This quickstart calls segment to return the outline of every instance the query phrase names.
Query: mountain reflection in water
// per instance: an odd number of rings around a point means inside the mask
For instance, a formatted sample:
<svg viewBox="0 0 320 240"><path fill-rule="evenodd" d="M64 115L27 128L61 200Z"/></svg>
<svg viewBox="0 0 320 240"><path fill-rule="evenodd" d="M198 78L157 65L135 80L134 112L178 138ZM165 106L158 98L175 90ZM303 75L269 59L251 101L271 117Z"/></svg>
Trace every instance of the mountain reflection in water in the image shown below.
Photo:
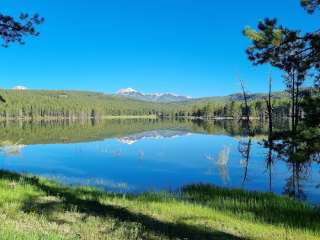
<svg viewBox="0 0 320 240"><path fill-rule="evenodd" d="M253 122L251 128L256 134L249 137L243 134L244 125L236 121L218 121L214 122L137 119L125 120L86 121L78 122L67 121L31 122L0 122L0 143L1 152L0 165L3 169L49 177L68 184L96 186L111 191L141 192L151 190L174 190L186 184L199 183L208 183L226 187L260 191L270 191L280 194L284 194L314 203L320 203L320 170L319 163L311 161L306 164L289 163L283 159L279 159L261 144L262 140L267 138L267 126L260 122ZM287 128L287 122L280 122L275 125L275 130Z"/></svg>
<svg viewBox="0 0 320 240"><path fill-rule="evenodd" d="M141 140L148 139L155 139L172 138L190 135L192 134L188 132L177 131L171 130L155 130L153 131L149 131L131 135L124 137L119 138L118 140L122 143L130 145L135 143Z"/></svg>

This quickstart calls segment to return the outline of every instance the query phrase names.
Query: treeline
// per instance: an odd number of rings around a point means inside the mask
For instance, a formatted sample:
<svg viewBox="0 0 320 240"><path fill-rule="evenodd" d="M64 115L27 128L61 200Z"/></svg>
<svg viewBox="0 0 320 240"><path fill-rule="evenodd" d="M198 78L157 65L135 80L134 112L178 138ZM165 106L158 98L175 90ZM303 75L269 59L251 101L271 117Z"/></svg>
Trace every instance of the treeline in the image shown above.
<svg viewBox="0 0 320 240"><path fill-rule="evenodd" d="M228 98L214 99L216 98L198 99L190 101L175 103L157 103L134 100L116 96L106 95L102 93L73 91L18 90L0 90L0 96L6 101L0 104L0 118L5 119L17 119L21 118L30 119L43 119L47 118L64 119L85 119L92 118L96 119L108 116L134 116L155 115L159 117L173 118L178 117L209 118L239 118L243 115L244 107L241 99ZM266 111L263 97L253 98L249 101L250 115L255 118L266 119ZM274 99L274 114L279 117L285 117L290 115L290 101L285 97L281 96Z"/></svg>
<svg viewBox="0 0 320 240"><path fill-rule="evenodd" d="M190 117L210 119L218 118L222 118L239 119L243 117L245 113L245 107L242 100L228 100L221 102L207 101L209 102L201 101L196 101L185 106L176 107L181 109L175 113L176 117ZM252 118L263 119L267 119L267 111L265 101L262 97L261 99L258 99L249 101L249 113ZM273 113L275 118L285 118L290 116L290 103L287 98L279 98L274 101L274 111Z"/></svg>
<svg viewBox="0 0 320 240"><path fill-rule="evenodd" d="M160 111L159 107L151 103L137 101L106 95L101 93L72 91L56 91L14 90L1 90L0 95L5 99L5 103L0 104L0 118L7 118L67 118L72 119L99 118L103 116L137 115L149 115L156 114Z"/></svg>

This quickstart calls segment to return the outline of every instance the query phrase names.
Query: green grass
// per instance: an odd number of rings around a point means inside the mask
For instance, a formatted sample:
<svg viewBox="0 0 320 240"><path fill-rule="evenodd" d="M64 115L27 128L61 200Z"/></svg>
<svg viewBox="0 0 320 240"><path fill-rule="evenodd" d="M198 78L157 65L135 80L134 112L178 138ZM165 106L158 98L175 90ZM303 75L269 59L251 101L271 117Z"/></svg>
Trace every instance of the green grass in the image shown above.
<svg viewBox="0 0 320 240"><path fill-rule="evenodd" d="M126 195L103 192L89 187L73 188L41 178L0 171L0 239L119 239L123 240L138 239L278 239L320 239L320 209L283 197L280 197L270 194L223 189L207 185L199 185L187 186L175 193L162 192L158 193L148 193L137 195Z"/></svg>

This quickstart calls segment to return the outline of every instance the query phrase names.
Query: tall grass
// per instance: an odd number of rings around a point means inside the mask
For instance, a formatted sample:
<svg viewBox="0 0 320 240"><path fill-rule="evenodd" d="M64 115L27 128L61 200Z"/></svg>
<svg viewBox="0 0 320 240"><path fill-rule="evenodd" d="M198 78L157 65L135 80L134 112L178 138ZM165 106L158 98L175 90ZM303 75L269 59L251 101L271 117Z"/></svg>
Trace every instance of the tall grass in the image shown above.
<svg viewBox="0 0 320 240"><path fill-rule="evenodd" d="M93 188L86 187L74 188L41 178L0 171L0 239L127 239L288 239L320 239L320 213L319 209L291 199L270 194L223 189L208 185L197 185L185 186L177 192L151 192L137 195L127 194L118 194L99 191Z"/></svg>

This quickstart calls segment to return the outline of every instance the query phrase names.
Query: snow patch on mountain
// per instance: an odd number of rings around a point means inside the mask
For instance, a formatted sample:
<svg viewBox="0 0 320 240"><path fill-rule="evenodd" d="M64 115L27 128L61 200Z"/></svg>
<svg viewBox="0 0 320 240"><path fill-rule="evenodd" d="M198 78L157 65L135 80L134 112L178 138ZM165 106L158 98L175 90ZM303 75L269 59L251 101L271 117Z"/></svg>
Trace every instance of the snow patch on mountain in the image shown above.
<svg viewBox="0 0 320 240"><path fill-rule="evenodd" d="M121 90L117 91L117 95L136 99L145 101L158 102L176 102L185 101L191 99L191 97L187 96L183 96L172 93L142 93L130 87L129 88L119 89Z"/></svg>
<svg viewBox="0 0 320 240"><path fill-rule="evenodd" d="M138 91L134 89L129 87L130 88L119 89L121 90L117 91L117 94L127 94L134 93L138 92Z"/></svg>
<svg viewBox="0 0 320 240"><path fill-rule="evenodd" d="M16 86L12 88L14 89L12 90L27 90L28 88L24 86Z"/></svg>

